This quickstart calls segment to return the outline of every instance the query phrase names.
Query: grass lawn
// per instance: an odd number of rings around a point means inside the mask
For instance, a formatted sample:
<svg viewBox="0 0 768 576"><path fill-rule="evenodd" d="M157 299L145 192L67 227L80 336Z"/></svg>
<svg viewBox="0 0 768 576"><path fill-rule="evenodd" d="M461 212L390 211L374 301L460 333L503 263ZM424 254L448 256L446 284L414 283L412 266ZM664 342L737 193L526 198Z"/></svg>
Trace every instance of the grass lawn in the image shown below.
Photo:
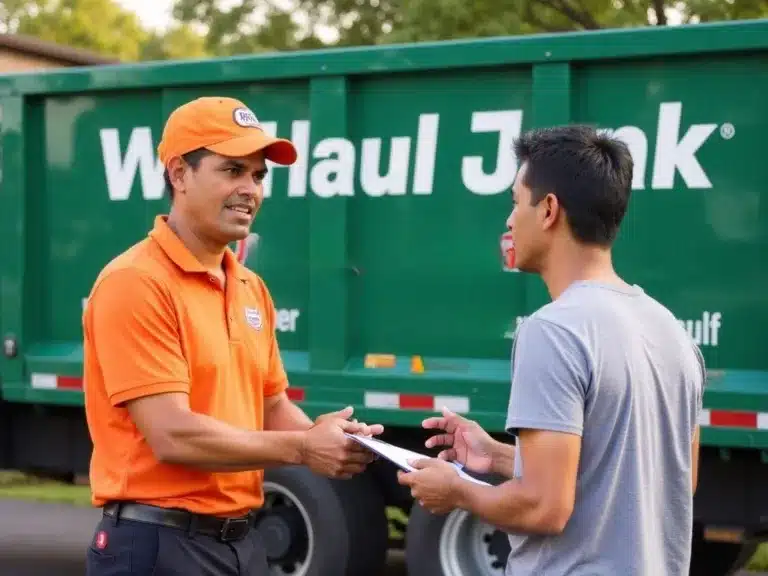
<svg viewBox="0 0 768 576"><path fill-rule="evenodd" d="M65 503L77 506L90 506L90 492L88 486L78 486L37 478L13 471L0 471L0 499L31 500L31 501ZM407 519L399 509L392 508L387 511L391 521L390 538L402 538L402 528L398 529L394 525L401 526L406 523ZM763 544L758 550L749 565L749 569L759 571L768 571L768 544Z"/></svg>
<svg viewBox="0 0 768 576"><path fill-rule="evenodd" d="M0 499L28 500L40 502L48 502L65 503L80 506L90 506L90 492L88 486L78 486L37 478L13 471L0 471Z"/></svg>

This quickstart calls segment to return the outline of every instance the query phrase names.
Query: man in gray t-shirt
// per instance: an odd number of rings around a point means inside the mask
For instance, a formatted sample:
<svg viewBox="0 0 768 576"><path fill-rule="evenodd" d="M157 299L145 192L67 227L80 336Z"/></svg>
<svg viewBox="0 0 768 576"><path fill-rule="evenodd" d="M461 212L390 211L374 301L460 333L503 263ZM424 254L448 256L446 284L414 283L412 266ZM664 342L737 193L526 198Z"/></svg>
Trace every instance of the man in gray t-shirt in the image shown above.
<svg viewBox="0 0 768 576"><path fill-rule="evenodd" d="M683 575L688 573L691 548L692 514L692 442L701 401L704 366L697 348L670 312L637 287L623 287L595 282L573 282L556 300L539 310L519 327L513 350L513 378L507 421L507 430L516 435L520 429L539 429L562 432L582 437L573 510L563 532L556 535L510 535L511 552L506 573L513 575ZM525 459L517 456L514 467L515 477L525 477Z"/></svg>
<svg viewBox="0 0 768 576"><path fill-rule="evenodd" d="M572 125L528 132L515 141L514 152L519 165L512 192L514 207L506 223L515 247L504 254L520 271L540 275L552 300L522 323L514 340L507 429L516 439L515 445L494 441L477 423L443 409L443 415L425 419L424 428L441 430L426 441L427 447L446 446L435 459L422 459L412 464L417 470L397 475L401 484L408 486L417 504L436 514L462 508L509 533L511 548L507 576L688 576L691 550L693 494L697 484L698 425L705 375L703 356L670 312L644 291L619 277L612 266L612 246L629 203L634 165L626 144L589 126ZM496 472L509 479L497 486L484 486L459 478L454 466L441 460L453 460L478 473ZM676 270L651 270L649 277L673 276Z"/></svg>

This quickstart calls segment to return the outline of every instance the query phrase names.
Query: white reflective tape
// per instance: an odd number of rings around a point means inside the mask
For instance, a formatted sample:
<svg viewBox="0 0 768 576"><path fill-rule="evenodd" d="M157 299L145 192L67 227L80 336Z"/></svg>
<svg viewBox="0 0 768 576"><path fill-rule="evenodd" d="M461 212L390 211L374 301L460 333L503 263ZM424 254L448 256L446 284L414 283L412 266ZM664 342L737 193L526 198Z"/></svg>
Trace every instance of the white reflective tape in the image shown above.
<svg viewBox="0 0 768 576"><path fill-rule="evenodd" d="M56 375L48 374L41 374L33 373L31 376L31 384L32 388L39 389L57 389L57 379Z"/></svg>
<svg viewBox="0 0 768 576"><path fill-rule="evenodd" d="M757 418L757 428L760 429L768 429L768 413L758 413Z"/></svg>
<svg viewBox="0 0 768 576"><path fill-rule="evenodd" d="M434 405L434 410L440 412L444 406L455 413L469 413L470 409L469 397L455 396L435 396L433 401Z"/></svg>
<svg viewBox="0 0 768 576"><path fill-rule="evenodd" d="M364 403L366 407L373 408L399 408L399 395L395 393L369 392L365 392L364 397Z"/></svg>
<svg viewBox="0 0 768 576"><path fill-rule="evenodd" d="M698 423L701 426L709 426L710 424L710 410L708 409L703 409L700 414L699 418Z"/></svg>

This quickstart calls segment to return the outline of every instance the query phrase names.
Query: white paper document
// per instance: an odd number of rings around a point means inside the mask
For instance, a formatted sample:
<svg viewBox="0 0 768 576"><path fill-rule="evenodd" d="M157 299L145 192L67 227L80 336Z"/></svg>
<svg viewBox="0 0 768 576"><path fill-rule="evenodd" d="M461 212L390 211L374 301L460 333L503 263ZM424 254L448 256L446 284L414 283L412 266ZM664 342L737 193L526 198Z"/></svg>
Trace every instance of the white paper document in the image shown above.
<svg viewBox="0 0 768 576"><path fill-rule="evenodd" d="M423 459L432 457L426 455L405 449L382 441L375 438L355 435L346 433L346 435L383 457L392 462L397 466L402 469L409 472L415 470L412 466L408 464L408 460ZM448 462L456 468L460 477L469 481L486 486L490 484L474 478L463 471L460 464L453 462Z"/></svg>

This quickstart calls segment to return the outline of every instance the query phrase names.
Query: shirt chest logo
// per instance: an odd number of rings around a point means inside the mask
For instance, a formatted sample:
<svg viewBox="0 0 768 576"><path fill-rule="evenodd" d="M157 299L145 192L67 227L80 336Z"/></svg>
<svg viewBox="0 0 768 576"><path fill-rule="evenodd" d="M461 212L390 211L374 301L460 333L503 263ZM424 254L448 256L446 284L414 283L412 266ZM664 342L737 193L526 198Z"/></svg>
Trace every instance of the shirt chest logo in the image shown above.
<svg viewBox="0 0 768 576"><path fill-rule="evenodd" d="M262 321L262 317L260 311L254 308L245 307L245 317L247 324L256 330L261 330L263 325Z"/></svg>

